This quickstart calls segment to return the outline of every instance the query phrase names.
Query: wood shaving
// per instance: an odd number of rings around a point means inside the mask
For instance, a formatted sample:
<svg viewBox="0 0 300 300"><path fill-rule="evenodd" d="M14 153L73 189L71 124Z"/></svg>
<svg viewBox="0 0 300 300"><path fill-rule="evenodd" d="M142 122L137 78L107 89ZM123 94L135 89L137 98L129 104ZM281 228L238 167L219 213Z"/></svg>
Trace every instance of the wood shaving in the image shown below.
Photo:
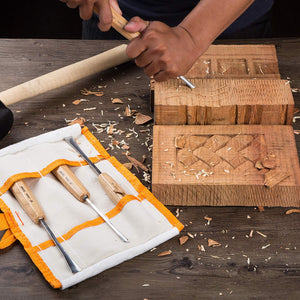
<svg viewBox="0 0 300 300"><path fill-rule="evenodd" d="M114 131L114 126L115 125L111 124L110 125L107 129L107 133L108 135L112 135Z"/></svg>
<svg viewBox="0 0 300 300"><path fill-rule="evenodd" d="M284 213L286 214L299 213L300 213L300 209L291 209L289 210L288 210Z"/></svg>
<svg viewBox="0 0 300 300"><path fill-rule="evenodd" d="M198 245L198 250L204 252L206 251L203 245Z"/></svg>
<svg viewBox="0 0 300 300"><path fill-rule="evenodd" d="M158 256L167 256L173 253L172 252L171 250L166 250L168 251L164 251L157 255Z"/></svg>
<svg viewBox="0 0 300 300"><path fill-rule="evenodd" d="M179 244L182 245L186 243L188 240L189 238L186 234L185 236L181 236L178 240L179 240Z"/></svg>
<svg viewBox="0 0 300 300"><path fill-rule="evenodd" d="M255 164L255 168L256 168L260 170L265 168L264 167L261 160L258 160Z"/></svg>
<svg viewBox="0 0 300 300"><path fill-rule="evenodd" d="M296 113L300 112L300 109L295 107L294 106L293 114L298 114Z"/></svg>
<svg viewBox="0 0 300 300"><path fill-rule="evenodd" d="M205 216L204 219L208 221L212 221L212 218L207 216Z"/></svg>
<svg viewBox="0 0 300 300"><path fill-rule="evenodd" d="M194 238L193 233L192 235L189 231L187 234L190 238Z"/></svg>
<svg viewBox="0 0 300 300"><path fill-rule="evenodd" d="M149 171L147 167L140 162L134 158L128 155L126 155L127 159L132 163L135 168L136 168L137 172L139 172L139 168L147 172Z"/></svg>
<svg viewBox="0 0 300 300"><path fill-rule="evenodd" d="M259 212L263 212L264 211L264 207L262 206L258 206L258 208Z"/></svg>
<svg viewBox="0 0 300 300"><path fill-rule="evenodd" d="M85 111L96 110L96 107L92 107L88 108L84 108L83 110Z"/></svg>
<svg viewBox="0 0 300 300"><path fill-rule="evenodd" d="M77 105L78 105L82 102L86 101L90 101L86 99L76 99L78 100L74 100L72 103L72 104Z"/></svg>
<svg viewBox="0 0 300 300"><path fill-rule="evenodd" d="M152 117L139 113L137 113L136 116L135 122L137 125L141 125L146 123L150 121L151 119L152 121Z"/></svg>
<svg viewBox="0 0 300 300"><path fill-rule="evenodd" d="M104 95L104 93L102 92L97 92L91 91L85 88L81 90L81 94L86 95L94 95L100 97Z"/></svg>
<svg viewBox="0 0 300 300"><path fill-rule="evenodd" d="M267 245L261 247L261 249L265 249L269 247L271 244L267 244Z"/></svg>
<svg viewBox="0 0 300 300"><path fill-rule="evenodd" d="M117 104L123 104L124 103L121 99L117 98L113 98L112 101L112 103Z"/></svg>
<svg viewBox="0 0 300 300"><path fill-rule="evenodd" d="M211 247L218 247L222 245L218 242L211 239L207 239L209 240L206 242L208 242L208 246Z"/></svg>
<svg viewBox="0 0 300 300"><path fill-rule="evenodd" d="M130 146L126 144L124 144L124 146L123 144L121 148L125 150L129 150L130 148Z"/></svg>
<svg viewBox="0 0 300 300"><path fill-rule="evenodd" d="M129 170L131 170L133 166L133 164L131 163L124 163L123 166L124 166Z"/></svg>
<svg viewBox="0 0 300 300"><path fill-rule="evenodd" d="M76 118L67 124L67 125L72 126L70 125L78 124L82 127L86 126L85 125L84 123L86 122L86 119L82 117L78 117Z"/></svg>
<svg viewBox="0 0 300 300"><path fill-rule="evenodd" d="M259 231L256 231L256 233L257 233L265 238L268 236L264 234Z"/></svg>
<svg viewBox="0 0 300 300"><path fill-rule="evenodd" d="M179 208L177 208L176 211L176 218L178 218L180 214L179 212Z"/></svg>

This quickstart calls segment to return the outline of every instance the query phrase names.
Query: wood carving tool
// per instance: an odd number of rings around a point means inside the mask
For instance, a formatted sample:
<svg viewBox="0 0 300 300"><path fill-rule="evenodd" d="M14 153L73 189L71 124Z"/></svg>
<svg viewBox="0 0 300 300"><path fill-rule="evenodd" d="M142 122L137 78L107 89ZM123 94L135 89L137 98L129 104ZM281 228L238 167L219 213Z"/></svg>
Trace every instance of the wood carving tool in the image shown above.
<svg viewBox="0 0 300 300"><path fill-rule="evenodd" d="M120 15L115 9L111 7L112 14L113 16L112 27L127 39L130 40L139 36L141 34L139 33L130 33L123 29L124 27L128 22L125 18ZM194 89L195 87L195 85L193 84L187 79L183 76L179 76L179 77L189 88Z"/></svg>
<svg viewBox="0 0 300 300"><path fill-rule="evenodd" d="M125 191L121 188L115 180L108 174L104 172L101 172L97 166L92 162L79 146L73 138L74 137L67 137L63 139L74 148L82 157L89 165L97 175L100 183L111 200L116 204L126 195Z"/></svg>
<svg viewBox="0 0 300 300"><path fill-rule="evenodd" d="M19 180L13 184L10 190L18 201L24 210L28 215L33 222L37 224L40 223L44 228L51 238L61 253L64 257L72 272L72 273L76 273L80 271L80 268L76 264L66 252L59 242L55 236L53 232L47 224L45 220L45 215L41 207L32 192L27 185L24 180Z"/></svg>
<svg viewBox="0 0 300 300"><path fill-rule="evenodd" d="M81 202L86 203L92 207L93 209L107 224L119 237L123 242L128 242L128 239L111 223L110 219L95 206L90 200L90 195L88 191L83 184L67 165L62 165L51 171L57 178L67 189L75 198Z"/></svg>
<svg viewBox="0 0 300 300"><path fill-rule="evenodd" d="M126 52L127 45L123 44L119 46L94 56L67 66L41 76L4 91L0 92L0 139L2 139L10 130L13 124L13 115L11 111L7 106L28 98L30 98L46 92L66 85L86 77L126 62L130 60L127 55Z"/></svg>

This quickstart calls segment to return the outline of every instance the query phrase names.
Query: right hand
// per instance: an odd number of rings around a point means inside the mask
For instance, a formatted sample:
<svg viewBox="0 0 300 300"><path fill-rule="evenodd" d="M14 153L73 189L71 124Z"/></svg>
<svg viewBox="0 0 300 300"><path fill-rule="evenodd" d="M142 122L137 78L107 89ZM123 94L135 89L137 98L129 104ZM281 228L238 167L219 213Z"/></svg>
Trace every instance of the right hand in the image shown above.
<svg viewBox="0 0 300 300"><path fill-rule="evenodd" d="M94 11L99 15L99 21L98 26L101 31L107 31L110 29L113 19L110 7L113 7L118 13L122 15L122 13L119 7L117 0L59 0L62 2L66 3L67 6L71 8L75 8L79 7L79 12L81 19L86 20L90 19L92 16Z"/></svg>

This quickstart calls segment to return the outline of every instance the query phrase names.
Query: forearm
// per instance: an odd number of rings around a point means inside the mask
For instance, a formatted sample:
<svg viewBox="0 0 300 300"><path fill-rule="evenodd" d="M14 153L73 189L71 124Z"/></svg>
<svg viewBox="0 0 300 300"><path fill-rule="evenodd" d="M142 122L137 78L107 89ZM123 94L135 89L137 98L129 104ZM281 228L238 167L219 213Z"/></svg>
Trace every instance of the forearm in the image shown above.
<svg viewBox="0 0 300 300"><path fill-rule="evenodd" d="M210 44L254 2L254 0L201 0L197 5L186 17L179 25L179 26L184 28L190 35L195 44L199 50L199 54L202 54Z"/></svg>

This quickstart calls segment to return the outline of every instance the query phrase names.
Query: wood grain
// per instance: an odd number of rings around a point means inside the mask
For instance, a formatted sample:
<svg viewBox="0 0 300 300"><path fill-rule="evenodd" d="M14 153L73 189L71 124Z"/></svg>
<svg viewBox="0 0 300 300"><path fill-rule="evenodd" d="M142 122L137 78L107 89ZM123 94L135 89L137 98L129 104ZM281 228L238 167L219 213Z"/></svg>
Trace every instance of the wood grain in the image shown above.
<svg viewBox="0 0 300 300"><path fill-rule="evenodd" d="M178 80L171 80L155 84L154 98L155 124L160 125L212 125L253 124L261 124L278 125L291 124L293 115L294 102L290 87L286 80L256 80L234 79L194 79L190 81L197 87L192 90L187 87L182 85Z"/></svg>
<svg viewBox="0 0 300 300"><path fill-rule="evenodd" d="M228 205L253 206L300 206L300 172L296 146L295 146L293 130L290 126L247 125L221 126L191 126L154 126L152 189L155 196L167 205L187 205L192 206L201 205L224 206ZM261 169L255 167L257 161L264 160L268 155L274 159L274 166L267 165ZM198 144L191 147L189 140L198 139ZM176 137L180 138L180 147L176 141Z"/></svg>

